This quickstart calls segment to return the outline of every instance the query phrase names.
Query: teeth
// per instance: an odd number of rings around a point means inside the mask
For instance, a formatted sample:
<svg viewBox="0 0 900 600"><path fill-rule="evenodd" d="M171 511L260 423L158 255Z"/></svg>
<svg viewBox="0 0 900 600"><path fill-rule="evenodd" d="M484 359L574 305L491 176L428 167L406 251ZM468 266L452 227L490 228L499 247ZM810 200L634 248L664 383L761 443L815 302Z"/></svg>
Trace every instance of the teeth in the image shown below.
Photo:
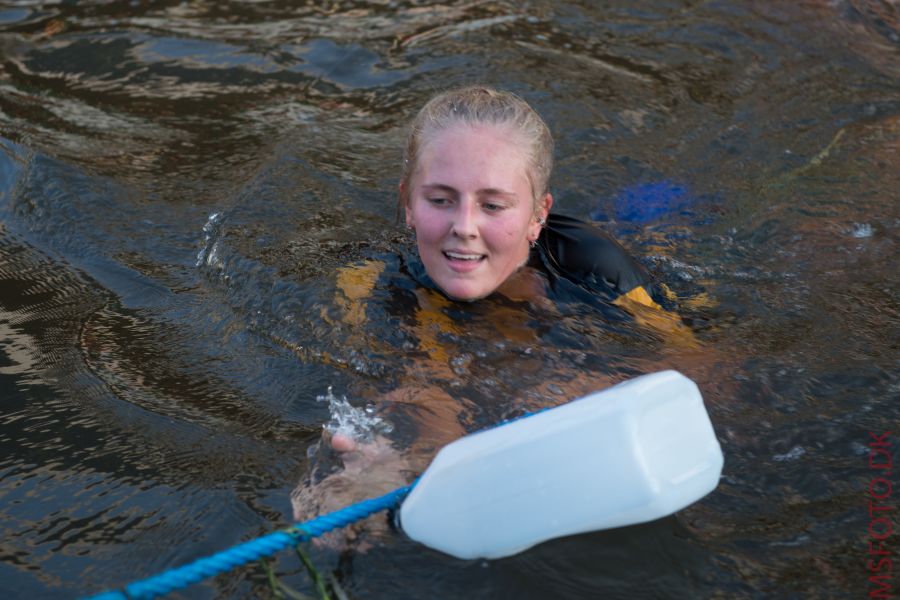
<svg viewBox="0 0 900 600"><path fill-rule="evenodd" d="M447 251L449 252L445 252L445 255L452 259L461 260L472 260L470 261L480 260L482 257L482 255L460 254Z"/></svg>

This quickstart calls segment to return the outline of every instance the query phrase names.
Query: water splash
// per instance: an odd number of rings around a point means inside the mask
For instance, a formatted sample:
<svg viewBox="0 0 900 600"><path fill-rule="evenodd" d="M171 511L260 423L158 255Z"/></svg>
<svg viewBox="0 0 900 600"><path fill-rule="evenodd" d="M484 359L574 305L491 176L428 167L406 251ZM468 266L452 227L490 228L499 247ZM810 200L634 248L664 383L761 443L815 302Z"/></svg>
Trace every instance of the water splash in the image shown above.
<svg viewBox="0 0 900 600"><path fill-rule="evenodd" d="M375 407L369 404L362 408L352 406L344 395L338 397L333 394L332 387L329 386L326 394L317 396L317 400L321 402L328 402L331 418L324 426L325 430L332 435L339 434L347 436L358 442L371 442L377 434L389 434L394 429L391 424L375 414Z"/></svg>
<svg viewBox="0 0 900 600"><path fill-rule="evenodd" d="M195 266L199 267L205 264L208 266L219 266L218 255L218 241L222 223L224 219L224 213L220 212L215 212L210 215L207 222L203 225L203 231L204 237L203 246L197 255L197 259Z"/></svg>

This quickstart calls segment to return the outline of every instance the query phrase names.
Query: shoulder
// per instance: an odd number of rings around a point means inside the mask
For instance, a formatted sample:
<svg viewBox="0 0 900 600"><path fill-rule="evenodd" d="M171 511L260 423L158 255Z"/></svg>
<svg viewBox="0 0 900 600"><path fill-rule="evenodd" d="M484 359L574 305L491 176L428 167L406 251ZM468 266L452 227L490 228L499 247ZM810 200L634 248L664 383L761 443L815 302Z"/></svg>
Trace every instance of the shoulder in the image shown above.
<svg viewBox="0 0 900 600"><path fill-rule="evenodd" d="M640 286L649 286L652 280L646 269L629 254L627 250L606 232L588 222L558 214L550 214L539 239L539 244L542 261L548 270L594 292L604 292L612 296L621 296L631 292Z"/></svg>

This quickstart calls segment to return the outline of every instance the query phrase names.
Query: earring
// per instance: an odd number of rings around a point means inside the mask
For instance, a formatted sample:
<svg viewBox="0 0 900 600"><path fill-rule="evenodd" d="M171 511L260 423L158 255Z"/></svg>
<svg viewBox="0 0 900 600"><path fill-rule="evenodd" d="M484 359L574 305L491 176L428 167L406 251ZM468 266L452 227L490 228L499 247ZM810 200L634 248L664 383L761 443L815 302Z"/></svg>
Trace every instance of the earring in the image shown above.
<svg viewBox="0 0 900 600"><path fill-rule="evenodd" d="M541 217L539 217L538 220L538 224L542 227L546 225L546 222L545 218Z"/></svg>
<svg viewBox="0 0 900 600"><path fill-rule="evenodd" d="M535 240L530 240L529 245L532 249L536 247L537 245L537 241Z"/></svg>

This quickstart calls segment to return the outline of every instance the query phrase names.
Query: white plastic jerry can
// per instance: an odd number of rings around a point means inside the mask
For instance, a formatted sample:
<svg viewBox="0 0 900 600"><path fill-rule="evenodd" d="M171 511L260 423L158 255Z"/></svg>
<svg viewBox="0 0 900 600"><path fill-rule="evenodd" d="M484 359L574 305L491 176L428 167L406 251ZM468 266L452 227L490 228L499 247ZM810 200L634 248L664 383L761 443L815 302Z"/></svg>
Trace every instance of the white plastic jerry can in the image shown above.
<svg viewBox="0 0 900 600"><path fill-rule="evenodd" d="M432 548L463 559L507 557L551 538L649 521L669 515L702 498L717 486L723 463L722 453L696 384L674 370L645 375L554 408L490 429L464 437L442 448L403 504L399 514L401 527L409 537Z"/></svg>

